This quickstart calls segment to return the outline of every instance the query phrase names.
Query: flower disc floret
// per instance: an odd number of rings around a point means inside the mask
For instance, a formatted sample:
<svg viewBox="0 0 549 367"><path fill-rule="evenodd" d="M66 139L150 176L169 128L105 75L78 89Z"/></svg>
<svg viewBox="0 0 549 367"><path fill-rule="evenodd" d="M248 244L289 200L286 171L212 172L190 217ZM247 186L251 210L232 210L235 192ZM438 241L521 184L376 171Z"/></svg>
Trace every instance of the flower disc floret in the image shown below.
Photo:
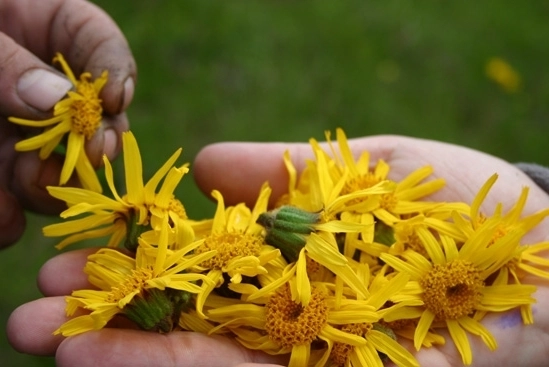
<svg viewBox="0 0 549 367"><path fill-rule="evenodd" d="M461 260L455 260L443 265L436 264L432 268L420 282L424 292L422 297L426 307L435 314L436 319L441 320L452 320L472 314L480 303L482 298L482 290L484 287L484 282L481 276L481 271L475 267L472 263Z"/></svg>
<svg viewBox="0 0 549 367"><path fill-rule="evenodd" d="M96 87L91 82L91 73L85 73L81 75L80 81L77 85L73 103L69 106L72 112L72 124L71 128L72 132L84 135L87 140L91 139L101 124L103 108L101 104L102 100L98 98Z"/></svg>
<svg viewBox="0 0 549 367"><path fill-rule="evenodd" d="M110 303L117 303L123 301L126 297L140 294L147 285L147 281L154 278L153 269L151 266L146 268L141 268L133 269L130 275L123 280L119 285L112 288L105 300ZM123 304L119 306L123 308Z"/></svg>
<svg viewBox="0 0 549 367"><path fill-rule="evenodd" d="M259 256L261 252L261 247L263 243L263 238L258 235L253 235L236 232L223 232L219 233L211 233L196 250L197 253L207 252L215 249L218 253L212 258L201 264L205 268L222 270L227 266L230 261L236 258L248 256Z"/></svg>
<svg viewBox="0 0 549 367"><path fill-rule="evenodd" d="M319 289L313 288L310 301L307 306L297 303L292 300L290 288L287 286L282 288L271 296L266 306L266 318L265 327L270 339L279 345L284 348L291 348L294 346L305 345L309 344L316 339L327 322L328 310L328 306L324 296Z"/></svg>
<svg viewBox="0 0 549 367"><path fill-rule="evenodd" d="M379 177L372 172L368 172L351 178L346 181L341 191L341 195L349 194L368 188L372 187L384 180L380 177Z"/></svg>
<svg viewBox="0 0 549 367"><path fill-rule="evenodd" d="M354 346L345 343L335 342L330 354L330 358L334 367L341 367L345 365L350 355L353 350ZM341 326L341 330L348 333L364 337L372 328L374 326L370 323L352 323Z"/></svg>

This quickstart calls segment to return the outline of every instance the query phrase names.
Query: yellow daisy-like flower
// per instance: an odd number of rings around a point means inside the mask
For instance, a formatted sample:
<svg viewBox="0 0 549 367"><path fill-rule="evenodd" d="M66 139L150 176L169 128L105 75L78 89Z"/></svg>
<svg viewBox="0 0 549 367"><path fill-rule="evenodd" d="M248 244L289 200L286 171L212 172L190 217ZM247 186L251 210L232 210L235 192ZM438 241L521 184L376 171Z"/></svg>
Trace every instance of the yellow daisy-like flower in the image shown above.
<svg viewBox="0 0 549 367"><path fill-rule="evenodd" d="M417 350L421 347L430 328L441 324L446 326L462 358L464 364L472 364L472 353L466 331L479 336L491 350L496 349L497 344L493 336L478 320L477 314L487 312L502 312L535 302L531 295L535 292L535 286L516 284L490 284L488 278L516 256L518 243L524 232L518 229L508 233L494 241L492 239L499 223L496 218L488 219L459 249L456 242L450 236L440 235L438 240L433 233L425 229L419 228L417 233L424 245L429 259L413 251L406 251L401 255L402 259L389 254L381 254L380 259L399 272L410 274L412 287L416 289L409 296L415 295L424 305L412 307L411 313L420 310L420 318L414 334L414 345Z"/></svg>
<svg viewBox="0 0 549 367"><path fill-rule="evenodd" d="M86 154L84 147L85 141L91 139L101 125L103 108L99 96L108 79L108 72L104 71L97 79L91 81L92 75L88 72L81 73L80 80L76 79L72 71L61 54L57 53L53 60L59 63L68 78L74 86L74 90L67 93L67 97L58 102L53 109L53 118L40 121L27 120L10 116L9 121L21 125L46 128L43 133L19 142L14 146L17 151L28 151L40 149L39 153L40 159L46 159L61 142L65 135L68 134L65 159L58 184L63 185L69 180L75 169L84 188L96 192L102 192L102 187Z"/></svg>
<svg viewBox="0 0 549 367"><path fill-rule="evenodd" d="M528 196L529 191L528 187L523 187L520 196L514 205L504 214L501 203L496 206L493 214L489 216L481 211L481 207L485 200L491 188L499 177L495 173L483 185L474 199L469 212L453 216L456 227L462 233L465 238L471 237L475 232L481 230L483 223L491 218L498 218L498 224L490 241L494 242L499 238L517 229L521 230L525 233L530 231L549 215L549 209L544 209L526 216L522 215ZM494 282L498 284L509 282L519 284L524 274L528 273L548 279L548 273L541 269L547 264L542 257L536 256L537 253L546 250L544 243L534 246L517 244L517 251L515 256L499 270L497 278ZM521 306L522 319L528 324L533 323L532 306L530 304ZM528 265L529 260L533 261Z"/></svg>
<svg viewBox="0 0 549 367"><path fill-rule="evenodd" d="M467 238L453 222L441 220L435 217L427 217L423 215L416 215L395 224L390 230L394 237L393 242L388 251L390 253L394 255L400 254L408 250L414 251L428 258L428 254L422 241L417 232L419 228L432 231L449 236L459 243L464 242Z"/></svg>
<svg viewBox="0 0 549 367"><path fill-rule="evenodd" d="M296 287L292 290L292 299L297 302L305 306L311 301L312 293L310 286L311 281L308 272L310 270L311 260L315 262L317 266L320 266L326 269L334 275L336 280L340 281L361 297L366 298L368 294L367 286L357 275L351 266L351 261L339 252L337 243L334 234L329 232L320 232L316 233L312 233L307 237L305 246L299 251L297 260L288 264L276 278L272 277L258 277L260 281L267 280L267 283L261 282L261 288L249 293L245 300L255 302L275 292L280 288L286 285L291 279L295 279L296 283Z"/></svg>
<svg viewBox="0 0 549 367"><path fill-rule="evenodd" d="M493 241L518 227L525 232L530 231L549 215L549 208L537 212L528 216L522 217L522 212L526 204L529 191L528 187L523 188L517 201L507 213L503 214L503 209L501 203L496 207L491 217L481 212L481 208L491 188L498 178L498 174L493 174L485 183L481 188L471 204L470 211L466 213L462 212L460 216L454 215L453 218L459 230L464 234L466 238L471 236L474 232L480 228L484 222L490 218L495 217L500 218L497 229L494 233Z"/></svg>
<svg viewBox="0 0 549 367"><path fill-rule="evenodd" d="M44 234L49 237L68 236L56 246L61 248L78 241L110 235L108 247L116 247L122 240L126 239L126 247L134 251L137 244L137 239L142 232L151 229L157 229L163 223L168 223L171 227L188 233L185 237L190 240L194 239L193 231L183 206L173 193L181 179L189 170L187 164L179 167L173 166L182 151L180 147L153 176L145 185L143 181L141 157L135 137L131 132L124 132L123 137L123 150L125 173L125 178L127 193L123 196L119 195L114 184L114 176L110 162L104 157L106 180L115 199L84 189L65 187L48 187L48 191L53 197L65 201L70 208L61 213L61 218L69 218L86 214L87 216L44 227ZM157 193L157 187L163 179L162 185ZM171 219L165 222L165 218Z"/></svg>
<svg viewBox="0 0 549 367"><path fill-rule="evenodd" d="M383 353L399 366L418 366L417 362L411 354L395 340L374 326L391 309L382 309L386 302L406 284L408 277L401 274L387 282L385 287L374 294L368 293L366 298L360 296L356 299L342 299L333 295L330 284L315 282L308 284L310 291L310 300L306 305L294 296L303 285L296 276L263 298L262 302L246 303L235 301L231 304L220 304L208 311L210 319L220 323L217 329L224 328L231 331L239 342L250 349L258 349L271 354L281 354L290 353L289 366L324 366L330 361L332 366L383 366L379 353Z"/></svg>
<svg viewBox="0 0 549 367"><path fill-rule="evenodd" d="M440 179L423 182L432 172L432 168L428 166L416 170L400 182L395 182L387 178L391 167L381 159L373 169L370 168L370 155L365 150L356 161L353 155L346 137L342 129L337 129L338 151L332 144L329 131L325 134L330 148L330 155L325 151L315 139L309 140L317 160L307 162L307 166L299 178L288 153L283 157L289 176L289 193L283 198L284 202L311 211L323 211L324 222L335 218L346 223L356 223L365 225L363 230L347 235L343 253L350 258L359 249L371 255L376 255L388 249L375 243L376 221L391 226L410 215L423 214L440 207L442 203L422 202L416 200L433 193L444 185L444 180Z"/></svg>
<svg viewBox="0 0 549 367"><path fill-rule="evenodd" d="M195 256L189 254L200 243L192 243L175 252L168 249L168 227L163 226L158 237L158 245L154 246L143 241L137 249L135 258L126 255L114 249L102 249L89 257L85 269L91 283L99 289L76 290L67 299L67 315L72 316L79 307L92 313L72 318L53 333L68 336L76 335L87 331L102 329L116 314L122 314L134 321L143 329L164 332L171 331L179 321L181 309L189 304L191 294L200 294L204 289L195 283L199 281L206 282L210 281L203 275L186 271L215 255L215 251L205 252Z"/></svg>
<svg viewBox="0 0 549 367"><path fill-rule="evenodd" d="M441 204L430 202L419 202L418 199L430 195L443 187L445 183L443 179L437 179L421 183L433 173L432 167L428 166L422 167L411 173L406 177L398 182L393 182L387 178L391 167L382 160L378 161L374 169L370 168L369 152L364 151L356 161L342 129L336 129L336 135L339 151L332 145L329 132L326 133L326 138L331 149L332 159L320 146L315 140L310 139L319 165L319 180L323 186L328 186L327 182L334 180L330 186L339 189L339 196L360 191L372 187L384 181L392 182L392 190L372 198L365 199L371 201L368 205L364 205L364 200L358 200L350 203L344 211L355 214L360 223L362 214L371 212L374 217L390 225L400 220L403 215L422 213ZM325 159L328 164L320 164Z"/></svg>
<svg viewBox="0 0 549 367"><path fill-rule="evenodd" d="M224 277L228 277L229 282L235 284L241 283L244 277L253 277L267 272L264 265L280 256L280 251L266 244L263 235L263 228L256 222L260 214L266 211L271 190L268 185L263 185L255 205L251 211L244 203L226 208L221 193L215 190L211 193L218 203L214 217L210 234L202 239L201 245L197 247L196 252L200 253L215 250L217 255L200 264L202 271L207 272L207 276L210 282L204 283L205 290L197 297L197 310L200 315L204 316L202 309L208 295L217 287L225 287L231 289L230 284L226 284Z"/></svg>

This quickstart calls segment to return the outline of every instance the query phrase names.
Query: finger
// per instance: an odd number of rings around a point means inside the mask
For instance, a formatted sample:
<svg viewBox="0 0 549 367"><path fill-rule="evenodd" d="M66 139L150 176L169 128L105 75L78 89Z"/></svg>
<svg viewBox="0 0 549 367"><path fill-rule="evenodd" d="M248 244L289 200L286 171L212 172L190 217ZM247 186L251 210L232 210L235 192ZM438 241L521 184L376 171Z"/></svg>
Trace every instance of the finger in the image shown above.
<svg viewBox="0 0 549 367"><path fill-rule="evenodd" d="M0 189L0 248L6 247L16 242L23 234L25 227L26 221L23 210L16 198L8 192Z"/></svg>
<svg viewBox="0 0 549 367"><path fill-rule="evenodd" d="M308 159L314 159L314 154L310 144L302 143L266 143L231 142L213 144L205 147L196 156L193 168L195 179L200 188L208 195L214 189L221 191L229 203L245 202L249 205L253 205L260 187L267 180L273 189L271 203L288 191L288 173L283 161L283 155L285 151L289 151L291 159L298 172L302 171ZM349 140L349 146L357 159L364 150L369 150L371 167L380 159L391 160L395 152L406 150L406 146L418 145L419 139L391 136L379 136ZM407 163L409 172L425 163L420 159L414 158L416 162L411 162L410 156ZM390 172L389 178L396 180L403 176L398 172ZM329 146L325 143L321 143L325 150L330 153Z"/></svg>
<svg viewBox="0 0 549 367"><path fill-rule="evenodd" d="M20 352L35 355L54 355L61 342L66 338L53 334L62 324L69 320L65 310L66 306L65 297L54 297L42 298L22 305L12 312L8 320L6 328L6 333L9 342L13 348ZM107 324L113 327L136 328L127 319L120 317L116 317ZM84 310L77 310L74 317L84 314Z"/></svg>
<svg viewBox="0 0 549 367"><path fill-rule="evenodd" d="M136 366L169 365L185 367L206 366L230 366L245 362L262 363L270 362L281 363L287 358L267 356L263 353L245 349L234 341L224 337L212 337L192 332L172 332L168 334L160 334L131 329L122 329L106 328L96 332L89 332L68 338L53 335L54 331L66 321L64 297L49 297L30 302L19 307L10 315L6 329L8 339L13 348L22 353L37 355L56 355L57 366Z"/></svg>
<svg viewBox="0 0 549 367"><path fill-rule="evenodd" d="M45 113L70 90L72 86L71 82L62 74L49 65L50 59L45 63L30 52L18 44L5 33L0 33L0 67L3 71L0 76L0 114L4 116L13 116L34 119L43 119L50 117Z"/></svg>
<svg viewBox="0 0 549 367"><path fill-rule="evenodd" d="M122 147L121 140L122 132L129 130L129 122L126 114L124 113L112 116L104 116L103 121L97 132L95 134L85 145L86 153L91 162L94 167L98 167L102 165L102 157L104 153L110 161L114 160L120 152Z"/></svg>
<svg viewBox="0 0 549 367"><path fill-rule="evenodd" d="M69 64L74 66L75 72L80 73L88 71L97 77L106 69L109 73L109 80L102 91L101 96L106 113L112 115L119 114L127 108L133 97L136 74L136 64L126 39L112 18L100 8L92 3L85 1L71 0L69 1L62 1L52 20L51 27L53 47L65 55Z"/></svg>
<svg viewBox="0 0 549 367"><path fill-rule="evenodd" d="M531 196L547 197L528 177L517 168L498 158L468 148L435 141L396 136L374 136L365 138L349 139L349 145L356 159L366 150L370 155L370 167L374 167L379 159L385 160L391 167L388 178L399 181L418 168L428 165L433 166L433 177L440 177L446 180L446 187L429 198L434 200L471 202L480 188L493 173L501 175L492 189L492 193L485 204L492 208L502 200L507 208L515 202L523 185L531 186ZM310 144L256 143L218 143L203 148L196 157L193 169L197 184L208 196L213 189L221 190L228 203L245 202L249 205L253 204L261 186L267 179L273 189L273 201L288 190L288 175L282 159L284 153L287 149L298 172L304 167L306 160L314 156ZM528 213L549 206L549 199L538 201L530 201L526 209Z"/></svg>
<svg viewBox="0 0 549 367"><path fill-rule="evenodd" d="M61 367L68 366L92 367L97 366L129 366L133 367L164 366L193 367L226 367L248 362L257 363L281 363L284 358L271 356L255 351L250 351L239 345L234 341L224 337L214 337L192 332L184 332L180 331L163 334L124 329L104 329L97 332L90 332L65 339L58 348L56 355L57 366Z"/></svg>
<svg viewBox="0 0 549 367"><path fill-rule="evenodd" d="M35 152L26 152L24 153L18 153L14 163L13 172L11 176L10 188L21 204L25 208L43 214L56 214L67 208L65 203L50 196L46 189L47 186L58 186L60 174L63 163L63 157L53 154L47 160L41 160ZM80 186L75 175L66 184L70 186Z"/></svg>
<svg viewBox="0 0 549 367"><path fill-rule="evenodd" d="M251 206L254 204L262 184L268 181L273 190L271 197L271 205L275 202L277 198L288 191L288 174L282 158L285 151L290 149L292 156L292 160L297 164L299 169L303 166L304 158L312 156L312 152L308 144L260 143L217 143L205 147L197 155L194 162L193 169L195 180L202 191L209 196L214 189L219 190L225 197L228 204L244 202Z"/></svg>
<svg viewBox="0 0 549 367"><path fill-rule="evenodd" d="M13 170L13 163L16 157L16 153L13 148L15 140L12 134L14 127L0 124L0 161L0 249L17 241L23 233L25 226L25 218L23 208L17 199L10 190L12 172Z"/></svg>
<svg viewBox="0 0 549 367"><path fill-rule="evenodd" d="M53 355L59 344L63 341L63 337L59 336L54 336L53 333L59 326L67 320L65 316L65 304L64 297L55 297L53 298L43 298L24 304L16 309L9 317L6 328L6 333L9 342L14 349L22 353L37 355Z"/></svg>
<svg viewBox="0 0 549 367"><path fill-rule="evenodd" d="M83 272L88 256L96 252L98 248L76 250L62 253L48 260L41 268L38 275L37 283L40 290L45 296L60 296L70 294L73 290L80 289L90 289L91 285L88 281L87 275Z"/></svg>

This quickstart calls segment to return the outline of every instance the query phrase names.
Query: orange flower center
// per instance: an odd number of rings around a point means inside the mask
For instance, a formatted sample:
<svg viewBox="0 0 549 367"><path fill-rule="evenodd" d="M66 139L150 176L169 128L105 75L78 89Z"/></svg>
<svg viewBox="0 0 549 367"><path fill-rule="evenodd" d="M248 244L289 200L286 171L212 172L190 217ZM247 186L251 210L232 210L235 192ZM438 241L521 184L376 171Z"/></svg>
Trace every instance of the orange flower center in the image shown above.
<svg viewBox="0 0 549 367"><path fill-rule="evenodd" d="M434 313L437 321L459 318L469 315L476 309L480 302L482 296L481 292L485 285L481 275L481 271L469 262L461 260L455 260L443 265L436 264L420 282L424 291L423 296L423 300L427 309Z"/></svg>
<svg viewBox="0 0 549 367"><path fill-rule="evenodd" d="M335 342L331 351L330 358L334 367L341 367L345 366L350 354L353 350L354 346L345 343ZM342 327L341 326L341 330L348 333L364 337L372 328L372 324L368 323L359 323L357 324L347 324Z"/></svg>
<svg viewBox="0 0 549 367"><path fill-rule="evenodd" d="M223 270L232 259L248 256L259 256L261 252L261 247L263 243L263 238L258 235L249 235L238 232L223 232L221 233L213 233L206 237L203 243L196 249L196 253L201 253L213 250L217 250L217 254L212 258L202 263L201 266L211 269L216 269Z"/></svg>
<svg viewBox="0 0 549 367"><path fill-rule="evenodd" d="M307 306L294 302L291 298L291 292L289 286L285 286L271 297L266 305L266 321L265 328L271 340L277 344L284 348L290 348L294 346L310 344L315 340L327 322L328 308L325 298L321 292L317 288L312 288L311 299Z"/></svg>
<svg viewBox="0 0 549 367"><path fill-rule="evenodd" d="M103 108L101 104L102 100L98 98L98 92L93 83L90 83L91 75L90 73L83 73L81 76L81 81L77 84L76 93L70 93L70 96L73 101L71 105L72 125L72 131L85 136L89 140L101 125Z"/></svg>

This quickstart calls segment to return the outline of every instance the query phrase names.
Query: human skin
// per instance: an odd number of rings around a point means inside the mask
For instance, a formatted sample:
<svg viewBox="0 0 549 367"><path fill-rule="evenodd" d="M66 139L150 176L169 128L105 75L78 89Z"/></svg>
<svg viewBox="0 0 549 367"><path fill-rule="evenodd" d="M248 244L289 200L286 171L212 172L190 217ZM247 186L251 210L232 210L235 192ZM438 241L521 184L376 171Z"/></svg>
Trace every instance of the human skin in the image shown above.
<svg viewBox="0 0 549 367"><path fill-rule="evenodd" d="M83 0L5 0L0 2L0 120L0 248L15 243L21 236L25 228L24 210L31 210L39 213L52 214L60 212L64 204L50 197L44 187L58 184L63 158L54 154L45 160L40 160L37 152L15 152L14 144L34 133L34 129L22 127L9 122L7 118L11 116L27 119L42 120L51 117L51 109L66 93L71 87L70 82L60 71L52 66L52 60L56 52L60 52L69 63L77 79L83 71L91 72L94 78L99 76L104 69L109 71L109 80L100 94L103 104L105 117L102 126L91 140L87 141L86 150L92 164L98 168L104 153L112 160L121 149L121 133L129 128L128 121L124 112L132 100L136 77L136 65L126 39L114 21L102 10L93 4ZM71 179L68 185L78 185L77 179Z"/></svg>
<svg viewBox="0 0 549 367"><path fill-rule="evenodd" d="M7 328L7 335L14 348L24 353L43 355L56 355L57 366L95 366L100 365L137 367L150 365L190 367L201 366L265 366L267 362L283 364L286 362L257 352L248 351L228 339L206 336L188 332L176 332L165 335L143 332L133 329L114 327L67 338L51 335L65 321L63 296L75 289L89 286L82 270L91 249L66 252L48 261L39 273L38 284L45 297L21 306L10 316ZM462 201L470 203L480 188L493 173L498 173L499 177L483 204L482 210L489 214L500 201L507 210L514 204L524 186L530 186L529 198L524 210L524 216L549 207L549 197L523 173L511 164L493 156L463 147L439 142L396 136L376 136L349 140L350 147L357 156L364 150L369 150L372 164L383 158L391 167L389 178L398 181L416 169L429 164L434 168L433 178L443 177L447 185L428 199L440 201ZM303 169L305 159L312 158L312 152L308 144L266 143L220 143L205 147L198 155L193 166L197 184L207 194L214 188L221 191L228 205L244 202L252 206L262 183L269 180L275 198L287 191L288 177L282 158L283 152L288 149L298 170ZM492 332L498 343L498 349L492 353L479 339L471 338L473 353L473 366L545 366L549 355L549 290L547 282L526 278L523 282L537 285L534 325L524 326L517 312L489 315L482 322ZM446 346L424 349L415 354L421 366L445 367L462 365L461 359L448 336ZM524 238L529 243L546 241L549 236L546 219Z"/></svg>

